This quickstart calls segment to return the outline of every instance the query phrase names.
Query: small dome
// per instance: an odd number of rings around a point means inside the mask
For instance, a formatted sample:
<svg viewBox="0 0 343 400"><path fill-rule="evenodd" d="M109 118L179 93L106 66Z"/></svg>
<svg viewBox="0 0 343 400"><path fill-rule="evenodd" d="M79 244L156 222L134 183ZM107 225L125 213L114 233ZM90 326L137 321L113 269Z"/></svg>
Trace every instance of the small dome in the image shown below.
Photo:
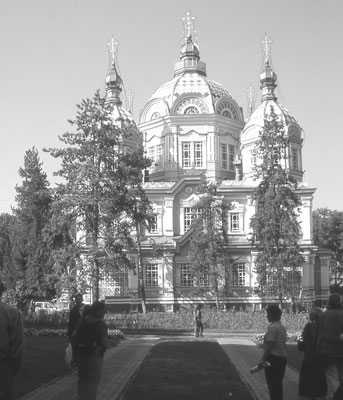
<svg viewBox="0 0 343 400"><path fill-rule="evenodd" d="M263 130L264 126L265 119L269 119L272 112L276 114L278 120L283 123L285 127L292 123L297 123L296 119L293 116L287 109L274 100L265 101L255 110L246 123L241 136L241 142L248 141L259 138L260 132Z"/></svg>
<svg viewBox="0 0 343 400"><path fill-rule="evenodd" d="M192 37L190 34L186 39L184 44L182 46L180 52L180 59L182 60L186 58L194 58L199 60L200 56L199 48L197 44L193 42Z"/></svg>
<svg viewBox="0 0 343 400"><path fill-rule="evenodd" d="M121 129L122 129L130 127L135 127L136 129L136 124L133 117L129 111L118 105L115 105L112 113L112 117L115 124Z"/></svg>

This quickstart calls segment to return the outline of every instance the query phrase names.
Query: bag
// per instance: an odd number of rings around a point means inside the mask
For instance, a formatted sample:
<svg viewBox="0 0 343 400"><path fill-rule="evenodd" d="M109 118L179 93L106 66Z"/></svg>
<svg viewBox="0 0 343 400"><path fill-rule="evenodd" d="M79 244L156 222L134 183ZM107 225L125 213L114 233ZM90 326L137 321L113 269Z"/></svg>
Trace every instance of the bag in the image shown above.
<svg viewBox="0 0 343 400"><path fill-rule="evenodd" d="M71 346L70 342L65 351L65 361L68 367L68 368L72 368L73 364L72 346Z"/></svg>
<svg viewBox="0 0 343 400"><path fill-rule="evenodd" d="M72 340L74 347L76 351L85 354L93 354L97 345L97 329L99 322L93 323L88 323L83 319L81 319L78 324L72 336Z"/></svg>

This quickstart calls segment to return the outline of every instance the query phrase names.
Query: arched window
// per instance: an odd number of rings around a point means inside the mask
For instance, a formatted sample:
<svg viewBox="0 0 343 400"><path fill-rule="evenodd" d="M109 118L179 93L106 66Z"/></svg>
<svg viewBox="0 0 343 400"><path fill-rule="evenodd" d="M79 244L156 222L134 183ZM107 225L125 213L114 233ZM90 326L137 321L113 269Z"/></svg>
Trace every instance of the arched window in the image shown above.
<svg viewBox="0 0 343 400"><path fill-rule="evenodd" d="M198 98L192 98L194 97L190 98L186 98L179 102L175 108L175 114L180 114L178 115L187 114L199 114L208 113L208 109L206 105L203 101Z"/></svg>

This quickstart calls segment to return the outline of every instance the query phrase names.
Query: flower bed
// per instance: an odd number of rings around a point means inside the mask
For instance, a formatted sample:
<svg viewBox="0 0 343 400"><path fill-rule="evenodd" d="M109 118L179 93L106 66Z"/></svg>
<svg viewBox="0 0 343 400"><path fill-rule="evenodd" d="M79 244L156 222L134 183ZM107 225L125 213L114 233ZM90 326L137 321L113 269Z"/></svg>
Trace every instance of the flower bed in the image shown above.
<svg viewBox="0 0 343 400"><path fill-rule="evenodd" d="M302 332L292 332L294 333L287 332L287 342L292 343L296 343L301 337L302 336ZM252 341L256 344L262 347L264 338L264 333L259 333L261 334L254 334L252 338Z"/></svg>
<svg viewBox="0 0 343 400"><path fill-rule="evenodd" d="M53 336L66 337L68 332L64 329L41 329L27 328L29 329L24 329L24 331L25 335L32 336ZM109 329L108 332L108 338L115 339L122 339L124 336L122 331L121 330Z"/></svg>

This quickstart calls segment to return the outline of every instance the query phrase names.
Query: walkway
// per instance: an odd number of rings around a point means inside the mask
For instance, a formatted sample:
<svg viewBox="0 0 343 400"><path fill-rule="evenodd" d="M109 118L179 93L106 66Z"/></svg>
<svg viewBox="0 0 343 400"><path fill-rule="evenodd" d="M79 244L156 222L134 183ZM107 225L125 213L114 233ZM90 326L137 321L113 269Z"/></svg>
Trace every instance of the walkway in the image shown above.
<svg viewBox="0 0 343 400"><path fill-rule="evenodd" d="M101 382L97 398L99 400L123 400L126 388L139 370L140 364L152 346L156 344L162 337L155 336L129 335L120 344L105 353L104 363ZM268 392L263 371L252 374L248 371L260 360L262 350L253 343L249 338L243 337L216 337L211 335L204 339L217 340L230 359L235 365L242 379L249 388L256 399L257 400L269 400ZM76 386L77 374L75 370L67 375L41 387L29 394L19 400L77 400ZM284 400L293 400L297 398L298 374L287 367L284 382ZM188 337L176 336L172 340L182 340Z"/></svg>

